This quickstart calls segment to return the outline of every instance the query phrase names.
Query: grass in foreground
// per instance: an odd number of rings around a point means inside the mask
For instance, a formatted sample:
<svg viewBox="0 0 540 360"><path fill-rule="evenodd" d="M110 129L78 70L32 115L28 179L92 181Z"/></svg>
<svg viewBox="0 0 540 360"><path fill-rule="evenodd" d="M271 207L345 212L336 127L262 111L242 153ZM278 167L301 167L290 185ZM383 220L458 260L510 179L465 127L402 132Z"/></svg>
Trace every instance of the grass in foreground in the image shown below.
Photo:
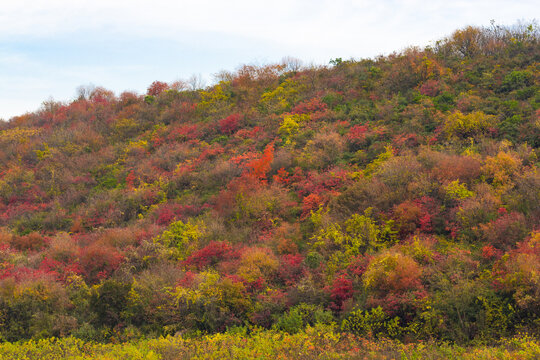
<svg viewBox="0 0 540 360"><path fill-rule="evenodd" d="M264 330L252 332L248 334L244 331L207 335L195 338L183 338L179 336L135 341L126 343L106 344L87 342L73 337L63 338L55 338L22 342L0 344L0 359L13 359L20 360L43 359L145 359L151 360L164 359L322 359L505 359L540 359L540 341L529 336L523 336L502 340L495 346L481 346L462 347L457 345L428 343L423 342L407 344L385 339L375 341L335 332L320 326L294 334Z"/></svg>

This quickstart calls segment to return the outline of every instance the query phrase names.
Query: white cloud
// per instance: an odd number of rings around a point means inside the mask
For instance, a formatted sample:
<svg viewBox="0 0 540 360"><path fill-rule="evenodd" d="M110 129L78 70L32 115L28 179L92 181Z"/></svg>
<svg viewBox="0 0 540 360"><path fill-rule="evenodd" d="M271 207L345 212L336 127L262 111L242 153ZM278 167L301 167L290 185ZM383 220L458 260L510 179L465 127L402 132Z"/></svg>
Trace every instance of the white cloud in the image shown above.
<svg viewBox="0 0 540 360"><path fill-rule="evenodd" d="M16 104L21 104L10 91L28 83L19 79L25 76L24 67L35 69L28 75L32 82L43 84L56 97L72 94L75 88L92 76L98 85L111 85L118 91L120 87L144 89L152 79L172 80L183 74L215 72L248 62L274 60L289 55L300 58L306 62L326 63L330 58L370 57L401 49L408 45L424 45L466 25L487 25L491 19L504 24L510 24L521 18L527 19L540 13L540 2L529 0L512 1L496 0L311 0L274 0L270 1L244 0L45 0L3 0L0 9L0 64L5 70L0 69L0 116L12 115ZM133 47L144 47L153 41L163 44L163 48L152 48L158 62L154 65L143 58ZM132 59L118 57L124 66L137 66L139 74L119 68L112 58L124 52L134 54ZM37 40L45 48L52 42L69 42L70 46L61 44L46 54L32 48ZM29 43L27 50L21 44L15 51L3 49L2 43ZM94 51L82 65L78 52L84 55L84 51ZM94 42L103 42L103 46L94 45L91 50L85 50L90 40ZM119 48L113 54L107 46L109 41ZM31 58L25 53L32 50L37 54ZM72 47L80 38L81 48ZM71 51L68 57L62 58L63 51ZM33 97L43 96L43 92L36 92ZM52 51L61 52L55 57L51 55Z"/></svg>
<svg viewBox="0 0 540 360"><path fill-rule="evenodd" d="M358 56L374 55L402 47L411 42L424 43L466 24L487 24L491 18L503 22L512 22L519 18L540 12L540 7L536 1L471 0L467 1L426 0L389 0L385 1L351 0L316 1L300 0L295 1L287 0L260 1L252 0L202 0L196 1L152 0L19 0L6 2L0 10L0 37L26 36L47 37L84 32L108 32L112 36L139 36L148 38L177 39L197 45L200 34L210 34L222 38L229 36L250 39L278 46L285 50L303 52L312 59L320 61L323 54L342 52Z"/></svg>

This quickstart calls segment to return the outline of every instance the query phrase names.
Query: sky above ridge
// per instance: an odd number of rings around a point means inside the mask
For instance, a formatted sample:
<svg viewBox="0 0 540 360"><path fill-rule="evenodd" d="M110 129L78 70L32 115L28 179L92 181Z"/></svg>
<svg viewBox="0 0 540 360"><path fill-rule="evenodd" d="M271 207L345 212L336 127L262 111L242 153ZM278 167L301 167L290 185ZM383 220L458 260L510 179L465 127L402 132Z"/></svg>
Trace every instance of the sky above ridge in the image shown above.
<svg viewBox="0 0 540 360"><path fill-rule="evenodd" d="M366 58L401 50L408 46L425 46L467 25L489 26L491 20L502 25L510 25L519 20L529 21L540 15L540 2L527 0L504 1L500 0L401 0L309 0L275 0L271 1L243 0L218 1L214 0L68 0L0 0L0 119L7 120L13 116L37 110L44 100L70 101L74 97L78 86L91 84L104 87L118 94L126 90L144 93L149 84L155 80L170 82L199 74L211 84L212 76L222 70L233 71L242 64L265 64L279 62L285 55L297 58L308 64L326 64L333 58Z"/></svg>

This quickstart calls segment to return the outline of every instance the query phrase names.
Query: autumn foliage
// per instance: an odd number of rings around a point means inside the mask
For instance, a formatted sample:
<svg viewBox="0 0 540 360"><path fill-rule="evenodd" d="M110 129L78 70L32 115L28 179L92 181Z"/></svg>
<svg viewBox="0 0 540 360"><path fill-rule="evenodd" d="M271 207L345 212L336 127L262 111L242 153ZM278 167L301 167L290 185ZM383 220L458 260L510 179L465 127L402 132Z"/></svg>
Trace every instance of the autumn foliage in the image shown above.
<svg viewBox="0 0 540 360"><path fill-rule="evenodd" d="M194 337L204 337L205 346L243 338L283 342L295 334L316 337L312 344L332 345L357 344L385 337L401 341L407 350L412 342L499 344L496 340L520 333L538 336L540 323L539 238L540 221L539 28L534 22L528 26L464 28L426 48L413 48L371 59L334 59L328 66L302 66L290 59L283 63L263 66L244 65L235 72L220 72L214 85L201 88L182 83L153 82L144 94L126 92L119 95L102 88L81 89L79 96L70 102L46 101L40 109L0 124L0 340L5 341L57 337L65 339L119 343L140 338L191 346ZM226 356L241 355L236 345ZM175 357L177 352L162 349L166 357ZM350 348L339 356L355 358Z"/></svg>

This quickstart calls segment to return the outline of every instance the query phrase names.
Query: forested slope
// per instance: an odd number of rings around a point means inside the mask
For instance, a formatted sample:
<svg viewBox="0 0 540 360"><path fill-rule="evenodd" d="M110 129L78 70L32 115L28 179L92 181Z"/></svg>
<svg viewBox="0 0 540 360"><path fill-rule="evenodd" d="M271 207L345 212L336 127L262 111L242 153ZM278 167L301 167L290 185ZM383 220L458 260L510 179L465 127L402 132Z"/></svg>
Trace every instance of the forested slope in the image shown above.
<svg viewBox="0 0 540 360"><path fill-rule="evenodd" d="M231 329L271 328L293 334L315 324L358 336L404 340L490 341L522 332L540 334L540 176L538 172L540 137L540 31L535 23L529 26L465 28L425 49L411 48L388 56L359 60L333 59L329 66L303 67L293 60L261 67L246 65L233 72L220 72L216 85L202 89L183 83L154 82L143 95L127 92L117 95L103 88L82 89L77 99L68 103L46 102L39 111L16 117L0 126L0 338L5 341L72 335L87 340L106 341L172 334L216 333Z"/></svg>

